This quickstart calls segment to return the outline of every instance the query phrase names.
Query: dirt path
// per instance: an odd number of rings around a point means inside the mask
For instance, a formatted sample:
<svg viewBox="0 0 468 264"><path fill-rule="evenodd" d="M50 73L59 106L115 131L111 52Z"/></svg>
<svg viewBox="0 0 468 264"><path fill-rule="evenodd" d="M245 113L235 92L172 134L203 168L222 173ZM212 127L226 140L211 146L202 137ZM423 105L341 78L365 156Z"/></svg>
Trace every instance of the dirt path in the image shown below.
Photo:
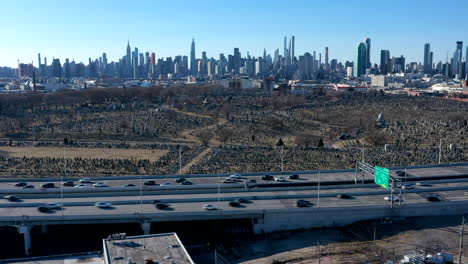
<svg viewBox="0 0 468 264"><path fill-rule="evenodd" d="M212 147L208 147L201 152L195 157L190 161L183 166L181 170L182 175L183 174L187 174L192 166L196 164L201 160L210 152L212 151Z"/></svg>

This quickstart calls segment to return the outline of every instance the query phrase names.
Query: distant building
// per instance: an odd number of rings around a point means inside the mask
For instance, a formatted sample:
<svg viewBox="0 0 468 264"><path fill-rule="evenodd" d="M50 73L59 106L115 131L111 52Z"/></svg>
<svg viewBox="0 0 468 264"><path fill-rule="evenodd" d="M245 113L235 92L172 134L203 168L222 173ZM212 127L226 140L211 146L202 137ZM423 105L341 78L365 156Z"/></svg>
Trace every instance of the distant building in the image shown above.
<svg viewBox="0 0 468 264"><path fill-rule="evenodd" d="M18 65L18 76L19 78L26 77L33 77L34 68L32 64L28 64L20 63Z"/></svg>
<svg viewBox="0 0 468 264"><path fill-rule="evenodd" d="M367 49L366 44L365 44L361 42L358 46L357 50L357 54L356 61L354 67L354 77L358 78L365 74L366 73L367 63Z"/></svg>
<svg viewBox="0 0 468 264"><path fill-rule="evenodd" d="M336 84L333 86L333 90L341 92L367 92L368 88L368 87L363 85L357 84Z"/></svg>
<svg viewBox="0 0 468 264"><path fill-rule="evenodd" d="M371 40L370 38L366 38L365 42L366 50L366 69L370 69L372 66L370 55L371 53Z"/></svg>
<svg viewBox="0 0 468 264"><path fill-rule="evenodd" d="M423 61L424 73L427 74L432 74L432 64L433 54L430 50L430 44L428 43L426 43L424 47L424 63Z"/></svg>
<svg viewBox="0 0 468 264"><path fill-rule="evenodd" d="M371 78L371 86L376 87L384 87L388 86L389 81L389 77L384 75L372 75Z"/></svg>
<svg viewBox="0 0 468 264"><path fill-rule="evenodd" d="M384 75L386 75L389 73L390 69L391 62L390 61L390 51L388 50L381 50L380 67L380 73Z"/></svg>

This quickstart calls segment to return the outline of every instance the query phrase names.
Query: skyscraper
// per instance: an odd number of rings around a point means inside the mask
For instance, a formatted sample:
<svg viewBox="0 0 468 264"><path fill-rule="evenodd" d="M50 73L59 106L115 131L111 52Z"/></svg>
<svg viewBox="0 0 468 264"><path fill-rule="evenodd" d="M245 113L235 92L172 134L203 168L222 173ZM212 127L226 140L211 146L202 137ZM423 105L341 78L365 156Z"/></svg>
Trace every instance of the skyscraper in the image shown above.
<svg viewBox="0 0 468 264"><path fill-rule="evenodd" d="M292 44L291 59L291 64L295 63L294 62L295 50L295 36L292 36Z"/></svg>
<svg viewBox="0 0 468 264"><path fill-rule="evenodd" d="M131 49L129 43L129 41L128 41L126 53L127 53L126 58L126 62L128 67L130 67L130 66L132 63L131 53Z"/></svg>
<svg viewBox="0 0 468 264"><path fill-rule="evenodd" d="M455 75L459 73L459 65L461 62L462 58L462 54L463 42L461 41L457 41L456 44L456 49L454 53L452 67L452 75Z"/></svg>
<svg viewBox="0 0 468 264"><path fill-rule="evenodd" d="M329 70L329 52L328 47L325 47L325 69L328 70Z"/></svg>
<svg viewBox="0 0 468 264"><path fill-rule="evenodd" d="M234 48L233 65L233 73L235 74L239 74L240 68L240 63L241 55L239 49L240 48Z"/></svg>
<svg viewBox="0 0 468 264"><path fill-rule="evenodd" d="M368 58L367 53L369 46L368 46L362 42L358 45L357 51L357 55L356 60L354 67L354 77L358 78L366 73L367 63Z"/></svg>
<svg viewBox="0 0 468 264"><path fill-rule="evenodd" d="M390 69L390 54L389 50L381 50L380 67L380 73L384 75L387 75Z"/></svg>
<svg viewBox="0 0 468 264"><path fill-rule="evenodd" d="M195 50L195 42L193 38L192 40L191 46L190 59L190 71L192 74L196 74L198 69L198 66L196 61Z"/></svg>
<svg viewBox="0 0 468 264"><path fill-rule="evenodd" d="M371 40L370 38L366 38L365 42L366 50L366 69L370 69L372 66L370 57L371 47Z"/></svg>
<svg viewBox="0 0 468 264"><path fill-rule="evenodd" d="M38 68L40 68L41 64L41 55L42 54L38 53Z"/></svg>
<svg viewBox="0 0 468 264"><path fill-rule="evenodd" d="M424 46L424 64L423 62L424 72L426 74L431 74L432 72L432 63L431 59L430 44L428 43L427 42Z"/></svg>

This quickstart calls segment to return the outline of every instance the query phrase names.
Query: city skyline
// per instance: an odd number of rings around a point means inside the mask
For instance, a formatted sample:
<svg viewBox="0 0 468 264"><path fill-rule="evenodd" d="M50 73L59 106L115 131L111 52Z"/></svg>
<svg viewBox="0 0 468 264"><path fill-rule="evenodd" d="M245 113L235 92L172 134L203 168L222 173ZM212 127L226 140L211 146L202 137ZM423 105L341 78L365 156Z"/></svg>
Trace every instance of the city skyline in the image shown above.
<svg viewBox="0 0 468 264"><path fill-rule="evenodd" d="M10 25L0 28L1 36L12 36L11 40L0 43L1 55L0 66L16 67L18 60L24 63L37 62L37 52L49 58L74 59L78 62L86 62L89 57L96 58L106 51L110 61L116 61L121 55L122 48L129 38L133 46L140 47L142 52L155 52L157 58L189 54L190 39L195 38L199 52L206 51L208 57L216 57L221 53L227 54L237 47L245 55L247 51L253 56L260 57L264 49L271 55L277 47L282 49L282 36L296 36L295 56L314 51L324 53L325 47L329 47L329 58L341 61L354 61L356 46L367 37L372 39L371 63L379 63L380 50L389 50L396 56L404 55L408 61L423 62L423 45L430 42L434 63L445 60L447 51L451 57L455 49L452 44L456 41L468 42L461 29L455 26L463 24L463 16L450 16L450 20L440 18L428 30L426 20L430 14L446 14L455 4L458 10L468 9L468 3L457 1L448 1L442 6L434 1L417 1L406 3L403 10L397 2L390 6L370 1L361 1L359 6L341 0L339 5L316 4L298 0L295 5L285 6L274 1L237 2L238 12L226 12L228 4L209 1L198 3L179 1L180 6L156 1L136 1L134 8L130 8L121 1L109 1L70 3L64 4L59 1L26 1L20 2L12 1L5 5L5 14L0 20L3 25ZM391 22L385 23L374 10L379 8L394 17ZM17 20L14 15L24 12L35 16L26 15ZM259 8L266 14L258 14ZM360 12L364 13L363 17L356 15Z"/></svg>

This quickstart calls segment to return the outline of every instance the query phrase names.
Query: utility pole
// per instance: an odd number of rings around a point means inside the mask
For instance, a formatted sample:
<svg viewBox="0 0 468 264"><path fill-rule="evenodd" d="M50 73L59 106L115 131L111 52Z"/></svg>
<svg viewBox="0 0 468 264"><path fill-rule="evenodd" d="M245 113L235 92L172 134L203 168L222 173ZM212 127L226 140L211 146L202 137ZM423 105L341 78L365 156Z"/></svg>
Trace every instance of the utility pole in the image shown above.
<svg viewBox="0 0 468 264"><path fill-rule="evenodd" d="M318 173L318 182L317 187L318 185L317 201L317 207L320 208L320 170Z"/></svg>
<svg viewBox="0 0 468 264"><path fill-rule="evenodd" d="M441 164L441 160L442 150L442 139L440 139L439 148L439 157L438 164Z"/></svg>
<svg viewBox="0 0 468 264"><path fill-rule="evenodd" d="M463 215L462 220L462 224L460 234L460 239L459 250L458 263L461 264L462 264L462 260L463 246L464 227L465 222L465 218Z"/></svg>
<svg viewBox="0 0 468 264"><path fill-rule="evenodd" d="M283 173L284 169L284 145L282 145L281 154L281 170Z"/></svg>
<svg viewBox="0 0 468 264"><path fill-rule="evenodd" d="M181 158L182 150L180 145L179 148L179 173L181 176L182 172L182 165L181 167L182 163L182 156Z"/></svg>

